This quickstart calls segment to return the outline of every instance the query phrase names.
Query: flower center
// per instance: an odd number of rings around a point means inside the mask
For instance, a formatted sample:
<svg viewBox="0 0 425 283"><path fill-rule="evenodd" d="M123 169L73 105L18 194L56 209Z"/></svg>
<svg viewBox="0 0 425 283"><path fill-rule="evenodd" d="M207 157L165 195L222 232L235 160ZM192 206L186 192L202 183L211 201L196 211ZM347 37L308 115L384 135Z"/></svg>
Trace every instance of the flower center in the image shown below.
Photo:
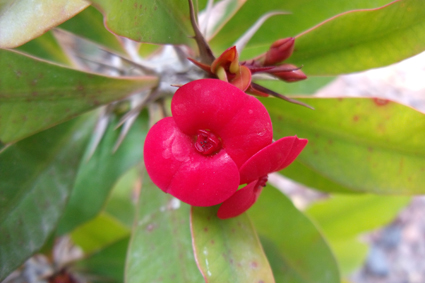
<svg viewBox="0 0 425 283"><path fill-rule="evenodd" d="M214 134L208 131L204 130L198 130L197 137L197 139L194 145L196 150L200 153L204 155L211 155L216 153L222 148L220 139Z"/></svg>

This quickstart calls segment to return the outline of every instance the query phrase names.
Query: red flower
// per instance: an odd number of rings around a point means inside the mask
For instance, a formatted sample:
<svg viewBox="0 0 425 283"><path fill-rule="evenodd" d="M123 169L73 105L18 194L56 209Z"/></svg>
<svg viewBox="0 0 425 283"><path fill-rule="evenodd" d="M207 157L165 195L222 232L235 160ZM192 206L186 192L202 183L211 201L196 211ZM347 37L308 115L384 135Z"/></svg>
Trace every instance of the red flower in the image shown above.
<svg viewBox="0 0 425 283"><path fill-rule="evenodd" d="M219 218L224 219L238 216L247 210L255 203L267 181L267 175L270 173L282 170L291 164L301 152L308 142L306 139L300 139L295 136L293 137L285 137L267 146L258 152L245 162L240 168L240 184L248 183L246 186L235 193L220 206L217 214Z"/></svg>
<svg viewBox="0 0 425 283"><path fill-rule="evenodd" d="M179 88L173 97L171 108L173 117L163 119L153 126L147 136L144 148L144 160L149 175L154 183L162 190L189 204L196 206L212 206L223 202L235 193L241 181L239 170L244 163L258 152L272 143L272 130L271 121L266 109L258 100L230 84L216 79L204 79L191 82Z"/></svg>

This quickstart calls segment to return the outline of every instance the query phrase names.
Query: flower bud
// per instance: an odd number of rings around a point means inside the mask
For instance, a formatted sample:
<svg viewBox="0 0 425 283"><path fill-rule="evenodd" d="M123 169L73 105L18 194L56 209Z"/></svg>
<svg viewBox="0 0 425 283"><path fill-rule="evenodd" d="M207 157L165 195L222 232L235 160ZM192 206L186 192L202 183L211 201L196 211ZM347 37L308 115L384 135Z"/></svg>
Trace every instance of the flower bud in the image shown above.
<svg viewBox="0 0 425 283"><path fill-rule="evenodd" d="M269 70L268 73L278 78L287 82L294 82L306 79L307 77L301 70L294 65L290 64L284 64L280 66L279 66L272 70Z"/></svg>
<svg viewBox="0 0 425 283"><path fill-rule="evenodd" d="M291 37L289 38L279 39L273 43L268 51L267 51L265 59L263 64L264 66L268 66L276 64L285 60L291 56L293 52L294 48L294 46L295 38Z"/></svg>

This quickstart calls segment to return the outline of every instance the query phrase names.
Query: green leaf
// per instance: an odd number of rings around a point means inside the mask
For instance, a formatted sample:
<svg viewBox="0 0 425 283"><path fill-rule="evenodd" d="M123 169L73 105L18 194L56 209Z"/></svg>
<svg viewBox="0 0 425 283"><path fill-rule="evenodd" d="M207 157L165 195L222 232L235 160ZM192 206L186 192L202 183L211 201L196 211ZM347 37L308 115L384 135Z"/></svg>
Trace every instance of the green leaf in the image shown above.
<svg viewBox="0 0 425 283"><path fill-rule="evenodd" d="M386 225L394 219L401 209L405 207L409 202L411 198L406 196L388 196L366 195L345 196L341 195L334 195L327 199L322 201L318 201L308 208L307 213L321 228L329 241L330 245L336 256L343 273L347 275L362 264L367 254L368 248L366 244L361 243L356 239L361 234Z"/></svg>
<svg viewBox="0 0 425 283"><path fill-rule="evenodd" d="M317 24L331 17L343 12L355 9L376 8L391 2L391 0L340 0L336 1L332 0L301 0L297 1L285 0L271 0L267 1L262 1L260 6L257 1L247 1L231 20L225 26L212 41L211 44L214 50L223 51L234 43L241 35L253 25L255 21L263 15L273 10L288 11L292 13L288 15L275 16L266 21L266 22L249 42L242 57L247 59L266 51L270 46L272 42L278 39L296 35Z"/></svg>
<svg viewBox="0 0 425 283"><path fill-rule="evenodd" d="M201 31L205 31L204 35L207 41L211 40L223 27L234 15L246 2L248 0L226 0L224 1L216 1L213 6L211 12L209 16L205 14L201 15L204 17L199 17L199 22L203 24L200 27ZM208 9L204 9L204 13L205 11Z"/></svg>
<svg viewBox="0 0 425 283"><path fill-rule="evenodd" d="M83 117L77 120L73 120L61 125L28 138L6 148L0 155L0 170L1 174L0 195L0 280L10 273L35 252L40 249L56 225L62 212L76 176L79 163L84 151L85 146L93 126L93 120Z"/></svg>
<svg viewBox="0 0 425 283"><path fill-rule="evenodd" d="M36 38L17 48L17 50L22 52L27 53L40 58L59 63L66 65L71 65L70 60L64 52L62 48L58 43L56 39L50 31Z"/></svg>
<svg viewBox="0 0 425 283"><path fill-rule="evenodd" d="M308 79L294 83L287 83L280 80L260 80L255 82L274 91L284 95L299 94L313 94L336 78L334 77L309 77Z"/></svg>
<svg viewBox="0 0 425 283"><path fill-rule="evenodd" d="M0 31L0 48L14 48L39 36L73 16L87 7L89 3L83 0L40 0L36 1L28 0L2 0L0 3Z"/></svg>
<svg viewBox="0 0 425 283"><path fill-rule="evenodd" d="M276 282L295 283L335 283L340 282L339 273L335 260L329 248L319 232L307 217L295 208L290 200L276 189L268 185L263 191L257 202L248 212L265 246L266 253L270 260L275 278Z"/></svg>
<svg viewBox="0 0 425 283"><path fill-rule="evenodd" d="M313 218L320 226L325 235L331 240L341 240L357 236L361 233L369 231L373 229L381 227L394 219L401 209L409 203L411 198L407 196L388 196L366 195L352 195L348 196L344 195L335 195L324 201L320 201L311 206L306 213Z"/></svg>
<svg viewBox="0 0 425 283"><path fill-rule="evenodd" d="M82 72L42 61L19 53L14 51L0 50L0 68L2 72L0 78L0 139L4 144L16 141L65 121L82 113L104 104L124 98L135 92L154 86L157 82L157 77L135 77L115 78Z"/></svg>
<svg viewBox="0 0 425 283"><path fill-rule="evenodd" d="M143 184L139 199L138 210L128 253L126 268L125 282L131 283L135 282L140 283L144 282L148 283L160 281L167 282L202 282L202 276L197 268L192 250L192 242L190 233L189 220L190 207L186 204L163 192L153 184L145 170L143 178Z"/></svg>
<svg viewBox="0 0 425 283"><path fill-rule="evenodd" d="M110 194L109 198L105 204L104 211L114 217L127 227L131 228L133 225L136 212L136 204L134 200L136 196L136 192L140 187L140 166L135 166L130 170L125 173L117 182Z"/></svg>
<svg viewBox="0 0 425 283"><path fill-rule="evenodd" d="M72 266L72 270L76 269L81 272L89 278L91 278L91 282L104 282L119 283L123 282L126 253L130 239L127 237L108 246L87 258L77 262Z"/></svg>
<svg viewBox="0 0 425 283"><path fill-rule="evenodd" d="M101 213L99 216L79 227L79 228L72 232L71 237L74 243L83 249L84 253L91 253L95 251L99 250L104 247L125 237L129 236L130 230L112 217L105 213Z"/></svg>
<svg viewBox="0 0 425 283"><path fill-rule="evenodd" d="M63 234L67 233L79 225L95 217L102 209L106 201L111 190L121 175L143 160L143 145L148 129L148 116L145 110L135 122L117 151L113 152L114 145L117 141L120 134L120 129L116 130L114 129L120 117L113 116L110 120L109 126L96 150L88 161L91 147L87 148L85 156L81 163L76 182L72 193L58 228L58 233Z"/></svg>
<svg viewBox="0 0 425 283"><path fill-rule="evenodd" d="M121 53L125 53L121 41L115 36L108 31L105 27L103 21L103 15L93 7L89 7L74 17L60 25L59 28L66 30L74 34L81 36L103 46L105 46L117 52Z"/></svg>
<svg viewBox="0 0 425 283"><path fill-rule="evenodd" d="M205 279L205 282L211 283L242 282L275 282L271 269L256 232L247 214L243 214L235 218L224 220L219 219L216 215L219 206L211 207L192 207L191 214L191 225L194 250L198 265Z"/></svg>
<svg viewBox="0 0 425 283"><path fill-rule="evenodd" d="M386 100L374 98L304 98L300 100L314 107L315 111L274 99L262 99L270 114L274 125L275 138L297 135L302 138L306 138L310 141L297 160L305 166L335 183L354 191L372 192L382 194L415 194L424 193L423 178L425 171L425 149L424 145L425 135L425 115L409 107Z"/></svg>
<svg viewBox="0 0 425 283"><path fill-rule="evenodd" d="M334 241L330 241L329 245L330 245L333 252L338 262L340 270L343 275L348 277L352 272L361 267L364 263L368 254L369 248L368 244L360 242L355 238L349 238L344 240Z"/></svg>
<svg viewBox="0 0 425 283"><path fill-rule="evenodd" d="M354 191L319 173L296 159L292 164L283 170L278 172L295 181L303 184L311 188L330 193L347 193L354 194L362 192Z"/></svg>
<svg viewBox="0 0 425 283"><path fill-rule="evenodd" d="M288 61L297 65L304 65L303 71L308 75L335 75L360 71L388 65L402 60L417 54L425 50L425 11L425 2L421 0L399 0L381 8L372 10L363 10L346 13L331 19L297 36L294 53Z"/></svg>
<svg viewBox="0 0 425 283"><path fill-rule="evenodd" d="M184 44L194 46L195 42L191 37L193 34L189 14L189 6L187 0L159 0L155 1L147 0L121 1L111 0L90 0L103 14L105 19L105 24L108 30L118 35L126 37L136 41L141 42L164 44Z"/></svg>

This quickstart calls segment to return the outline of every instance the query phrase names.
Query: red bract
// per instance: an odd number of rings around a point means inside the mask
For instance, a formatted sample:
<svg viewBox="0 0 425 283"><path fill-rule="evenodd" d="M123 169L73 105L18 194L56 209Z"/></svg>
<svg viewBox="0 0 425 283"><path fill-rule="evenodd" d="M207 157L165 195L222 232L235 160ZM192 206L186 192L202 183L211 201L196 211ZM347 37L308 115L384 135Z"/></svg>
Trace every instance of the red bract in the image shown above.
<svg viewBox="0 0 425 283"><path fill-rule="evenodd" d="M239 168L252 156L272 143L272 130L270 118L264 106L255 98L246 94L242 91L228 83L214 79L204 79L191 82L179 88L173 97L171 108L173 117L166 118L160 121L152 127L147 136L144 149L144 160L149 175L154 183L162 190L189 204L196 206L209 206L219 204L235 193L240 183Z"/></svg>
<svg viewBox="0 0 425 283"><path fill-rule="evenodd" d="M260 195L262 189L267 181L267 175L270 173L282 170L291 164L301 152L307 143L307 139L300 139L295 136L293 137L285 137L269 145L258 152L245 162L240 168L240 183L243 184L247 183L248 185L239 190L223 203L220 207L217 214L219 218L224 219L237 216L244 212L252 206Z"/></svg>

